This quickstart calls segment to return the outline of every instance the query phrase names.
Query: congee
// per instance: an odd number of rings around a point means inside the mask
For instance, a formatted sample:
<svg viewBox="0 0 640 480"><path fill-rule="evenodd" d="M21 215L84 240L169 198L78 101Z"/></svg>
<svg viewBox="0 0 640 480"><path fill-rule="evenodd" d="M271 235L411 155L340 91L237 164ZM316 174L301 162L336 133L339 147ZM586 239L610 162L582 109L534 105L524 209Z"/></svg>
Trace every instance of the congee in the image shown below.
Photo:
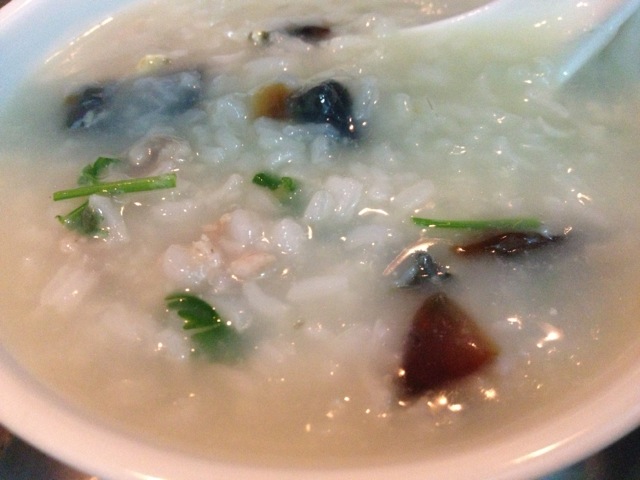
<svg viewBox="0 0 640 480"><path fill-rule="evenodd" d="M449 16L487 2L364 1L155 0L90 26L73 41L49 52L1 111L2 290L0 340L17 360L60 397L100 422L143 439L196 455L263 464L358 465L423 458L454 448L462 450L548 406L559 409L579 398L640 332L640 259L636 252L640 234L638 57L630 25L611 46L561 89L549 82L552 63L543 56L522 55L527 39L506 44L463 34L416 43L400 30Z"/></svg>

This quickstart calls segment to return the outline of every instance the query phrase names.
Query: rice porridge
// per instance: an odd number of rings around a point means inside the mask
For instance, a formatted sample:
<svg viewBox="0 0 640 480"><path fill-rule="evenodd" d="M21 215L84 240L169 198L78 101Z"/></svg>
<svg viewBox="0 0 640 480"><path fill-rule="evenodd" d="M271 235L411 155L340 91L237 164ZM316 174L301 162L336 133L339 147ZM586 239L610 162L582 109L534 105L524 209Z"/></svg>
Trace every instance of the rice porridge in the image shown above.
<svg viewBox="0 0 640 480"><path fill-rule="evenodd" d="M472 37L418 48L376 39L393 35L399 29L446 17L488 2L403 2L277 1L155 0L117 17L51 54L0 115L3 171L0 204L4 210L0 339L20 362L60 396L116 429L196 455L264 464L361 465L428 457L449 448L463 449L547 405L570 403L607 372L607 365L638 334L640 262L634 253L640 233L638 144L640 95L634 68L619 60L628 54L624 36L562 91L549 88L544 57L516 63L495 44L476 49ZM490 345L488 361L464 375L403 394L397 385L404 374L408 336L428 298L449 299L468 316ZM76 198L82 188L97 189Z"/></svg>

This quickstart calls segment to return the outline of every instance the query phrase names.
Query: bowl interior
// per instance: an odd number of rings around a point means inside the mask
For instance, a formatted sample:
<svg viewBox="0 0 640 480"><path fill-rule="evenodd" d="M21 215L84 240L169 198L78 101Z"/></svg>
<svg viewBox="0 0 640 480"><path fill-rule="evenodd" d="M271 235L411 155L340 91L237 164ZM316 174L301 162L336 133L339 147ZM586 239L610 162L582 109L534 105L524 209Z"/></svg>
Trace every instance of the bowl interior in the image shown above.
<svg viewBox="0 0 640 480"><path fill-rule="evenodd" d="M522 479L548 472L586 456L630 431L640 422L640 404L637 387L640 382L640 339L630 341L622 350L613 354L609 364L604 365L588 386L542 408L478 437L472 445L461 442L460 448L438 452L438 456L421 461L414 460L371 468L359 467L342 470L306 469L254 466L222 461L216 462L181 452L169 445L150 444L99 419L72 405L34 377L4 348L0 348L0 382L5 400L0 403L0 421L26 440L66 462L106 478L180 478L184 480L210 478L213 471L218 477L278 479L316 478L320 472L324 478L370 479L375 478L415 478L454 479L465 478ZM61 48L88 32L107 24L112 15L134 4L137 0L103 0L97 5L79 0L68 0L61 15L59 3L46 0L14 0L0 11L0 38L13 48L0 50L0 64L3 68L3 81L0 85L0 107L8 100L26 77Z"/></svg>

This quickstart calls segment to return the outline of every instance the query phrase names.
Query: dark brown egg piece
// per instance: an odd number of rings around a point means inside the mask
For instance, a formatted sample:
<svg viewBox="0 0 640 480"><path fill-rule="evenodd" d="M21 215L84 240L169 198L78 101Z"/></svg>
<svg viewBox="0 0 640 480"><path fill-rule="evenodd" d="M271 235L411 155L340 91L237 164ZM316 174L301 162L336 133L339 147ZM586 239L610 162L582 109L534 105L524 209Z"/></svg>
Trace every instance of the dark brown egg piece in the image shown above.
<svg viewBox="0 0 640 480"><path fill-rule="evenodd" d="M402 361L397 380L398 396L402 399L411 399L431 390L439 388L448 383L474 373L494 359L498 353L497 347L480 329L470 315L443 293L438 293L429 297L416 312L408 335L405 341Z"/></svg>

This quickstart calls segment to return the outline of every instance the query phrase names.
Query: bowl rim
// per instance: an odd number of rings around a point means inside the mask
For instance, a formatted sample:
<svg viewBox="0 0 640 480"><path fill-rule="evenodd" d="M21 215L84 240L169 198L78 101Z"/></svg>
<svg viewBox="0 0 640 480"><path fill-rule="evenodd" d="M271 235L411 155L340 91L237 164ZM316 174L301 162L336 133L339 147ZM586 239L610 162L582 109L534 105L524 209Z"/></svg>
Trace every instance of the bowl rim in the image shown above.
<svg viewBox="0 0 640 480"><path fill-rule="evenodd" d="M440 480L467 478L490 478L494 480L521 480L549 473L584 458L616 440L640 424L640 361L640 343L617 354L612 369L605 378L599 379L600 390L577 407L554 413L548 422L541 423L523 433L509 435L491 444L443 458L371 468L362 467L333 470L265 467L219 462L198 458L170 449L141 443L131 436L87 416L30 376L1 344L0 347L0 384L3 390L0 405L0 421L13 432L38 448L67 463L96 475L126 480L159 479L199 480L212 477L212 467L216 476L241 479L290 480L320 475L327 480L346 478L353 480L432 478ZM50 55L54 47L74 39L89 26L98 25L112 14L141 0L101 0L98 5L84 0L64 0L64 15L57 10L60 0L13 0L0 10L0 36L15 39L6 43L15 47L0 52L0 66L8 75L0 86L0 102L10 96L15 85L38 62ZM26 37L20 32L38 32L38 35ZM624 372L624 376L612 374Z"/></svg>
<svg viewBox="0 0 640 480"><path fill-rule="evenodd" d="M520 480L536 478L567 466L588 456L633 430L640 422L640 394L635 387L640 383L640 365L637 360L640 348L634 348L624 352L624 359L612 373L625 372L624 376L608 375L600 380L602 387L583 404L551 414L548 420L522 432L517 430L493 443L442 458L379 466L336 469L269 467L220 462L195 457L167 448L142 443L132 436L116 430L76 409L29 375L4 349L0 348L0 382L5 400L0 403L0 418L7 428L38 448L68 464L100 477L126 480L155 479L203 480L215 476L223 478L274 480L290 480L306 478L365 480L404 478L450 480L469 478L500 480Z"/></svg>

